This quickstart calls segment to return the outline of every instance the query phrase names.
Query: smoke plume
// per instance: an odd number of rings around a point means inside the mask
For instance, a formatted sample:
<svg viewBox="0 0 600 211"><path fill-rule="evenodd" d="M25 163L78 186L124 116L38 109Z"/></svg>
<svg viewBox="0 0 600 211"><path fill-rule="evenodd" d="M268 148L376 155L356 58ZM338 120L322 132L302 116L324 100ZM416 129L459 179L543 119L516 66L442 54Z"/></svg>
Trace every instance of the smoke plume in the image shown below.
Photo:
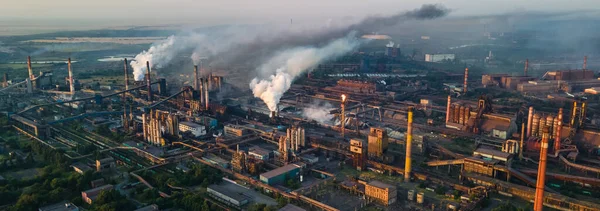
<svg viewBox="0 0 600 211"><path fill-rule="evenodd" d="M304 118L305 118L319 122L321 124L328 124L333 123L334 114L330 114L330 110L334 109L332 105L328 103L316 103L310 105L304 109L302 114Z"/></svg>
<svg viewBox="0 0 600 211"><path fill-rule="evenodd" d="M282 96L290 87L292 83L296 78L316 65L324 61L338 57L348 53L356 49L365 40L360 40L355 37L356 33L352 32L345 37L333 41L322 47L298 47L283 51L270 59L258 68L259 72L269 75L268 77L263 79L255 78L250 82L250 87L255 97L262 99L271 111L276 111L277 105Z"/></svg>

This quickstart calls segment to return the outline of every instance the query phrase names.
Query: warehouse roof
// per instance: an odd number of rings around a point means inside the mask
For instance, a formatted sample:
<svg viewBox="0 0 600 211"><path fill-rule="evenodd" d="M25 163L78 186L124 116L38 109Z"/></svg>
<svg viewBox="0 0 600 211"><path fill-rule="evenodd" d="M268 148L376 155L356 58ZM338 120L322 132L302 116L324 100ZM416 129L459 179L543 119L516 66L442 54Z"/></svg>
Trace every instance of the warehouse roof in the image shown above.
<svg viewBox="0 0 600 211"><path fill-rule="evenodd" d="M290 171L294 169L300 168L301 167L295 164L289 164L284 166L283 166L268 172L266 172L260 175L261 176L267 178L271 178L282 174Z"/></svg>
<svg viewBox="0 0 600 211"><path fill-rule="evenodd" d="M396 188L395 186L381 182L381 181L374 180L368 183L369 185L384 189L392 189Z"/></svg>
<svg viewBox="0 0 600 211"><path fill-rule="evenodd" d="M287 204L287 205L279 209L278 211L307 211L304 209L299 207L292 204Z"/></svg>
<svg viewBox="0 0 600 211"><path fill-rule="evenodd" d="M250 198L246 196L241 193L238 193L228 189L225 187L218 185L213 185L215 184L208 186L208 189L210 189L214 191L224 195L230 198L239 202L241 202Z"/></svg>
<svg viewBox="0 0 600 211"><path fill-rule="evenodd" d="M479 148L474 151L474 155L490 156L495 157L502 158L506 159L510 157L511 154L496 150L484 148Z"/></svg>

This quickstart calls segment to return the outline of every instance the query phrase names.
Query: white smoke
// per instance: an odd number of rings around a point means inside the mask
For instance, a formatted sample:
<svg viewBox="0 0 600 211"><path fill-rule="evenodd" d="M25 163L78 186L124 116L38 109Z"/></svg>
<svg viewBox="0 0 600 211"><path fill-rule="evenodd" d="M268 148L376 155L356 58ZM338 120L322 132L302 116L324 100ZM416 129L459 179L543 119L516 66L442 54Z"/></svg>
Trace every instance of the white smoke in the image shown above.
<svg viewBox="0 0 600 211"><path fill-rule="evenodd" d="M302 117L319 122L321 124L332 124L335 116L332 114L330 114L330 111L335 108L330 104L328 103L323 104L321 103L317 103L309 105L309 107L303 109Z"/></svg>
<svg viewBox="0 0 600 211"><path fill-rule="evenodd" d="M389 43L385 46L388 47L394 47L394 45L395 43L391 41L389 41Z"/></svg>
<svg viewBox="0 0 600 211"><path fill-rule="evenodd" d="M364 40L360 40L355 37L355 31L344 37L333 41L322 47L299 47L283 51L270 59L259 67L258 71L264 75L269 75L261 79L255 78L249 83L255 97L262 99L271 111L275 111L282 95L289 89L293 81L299 76L313 67L329 59L335 58L351 52L364 42Z"/></svg>

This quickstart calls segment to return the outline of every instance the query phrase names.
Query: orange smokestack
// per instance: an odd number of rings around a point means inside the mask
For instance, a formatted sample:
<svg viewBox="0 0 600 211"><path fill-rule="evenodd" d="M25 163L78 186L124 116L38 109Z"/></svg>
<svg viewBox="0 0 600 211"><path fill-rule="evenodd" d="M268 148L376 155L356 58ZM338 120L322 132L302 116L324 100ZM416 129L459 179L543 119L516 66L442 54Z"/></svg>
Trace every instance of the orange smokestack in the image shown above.
<svg viewBox="0 0 600 211"><path fill-rule="evenodd" d="M147 99L148 101L152 101L152 92L151 83L150 66L149 61L146 62L147 70L146 76L147 84Z"/></svg>
<svg viewBox="0 0 600 211"><path fill-rule="evenodd" d="M31 57L29 56L27 57L28 71L28 75L30 79L34 79L34 77L31 65Z"/></svg>
<svg viewBox="0 0 600 211"><path fill-rule="evenodd" d="M532 132L532 128L533 116L534 110L533 106L530 106L529 109L527 124L527 137L530 137Z"/></svg>
<svg viewBox="0 0 600 211"><path fill-rule="evenodd" d="M559 110L558 119L558 123L555 136L554 152L557 152L561 147L561 136L563 120L563 108L560 108Z"/></svg>
<svg viewBox="0 0 600 211"><path fill-rule="evenodd" d="M413 108L412 106L408 108L407 124L406 141L406 150L405 167L404 180L405 182L409 182L411 177L411 160L412 140L412 133L413 113Z"/></svg>
<svg viewBox="0 0 600 211"><path fill-rule="evenodd" d="M546 125L543 129L542 139L540 149L540 156L539 163L537 180L536 187L536 191L534 205L534 211L541 211L543 208L543 202L545 182L546 167L547 159L547 154L549 134L549 129Z"/></svg>
<svg viewBox="0 0 600 211"><path fill-rule="evenodd" d="M71 59L69 56L68 61L68 73L69 77L70 91L71 94L74 94L75 90L74 83L73 74L71 66Z"/></svg>
<svg viewBox="0 0 600 211"><path fill-rule="evenodd" d="M468 85L467 80L468 82L468 68L465 68L464 77L464 84L463 93L465 93L466 94L468 90L467 85Z"/></svg>
<svg viewBox="0 0 600 211"><path fill-rule="evenodd" d="M452 96L448 95L447 105L446 114L446 123L448 123L449 122L451 105L451 97Z"/></svg>

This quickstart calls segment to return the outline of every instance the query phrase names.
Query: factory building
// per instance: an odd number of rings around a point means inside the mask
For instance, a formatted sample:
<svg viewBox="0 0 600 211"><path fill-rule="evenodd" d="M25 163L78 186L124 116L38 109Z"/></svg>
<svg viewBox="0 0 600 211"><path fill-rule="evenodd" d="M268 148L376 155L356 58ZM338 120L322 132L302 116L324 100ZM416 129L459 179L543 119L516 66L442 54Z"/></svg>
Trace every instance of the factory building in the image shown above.
<svg viewBox="0 0 600 211"><path fill-rule="evenodd" d="M353 164L354 167L359 171L365 170L366 169L367 157L367 145L366 145L364 140L360 139L351 139L350 142L350 150L352 154Z"/></svg>
<svg viewBox="0 0 600 211"><path fill-rule="evenodd" d="M368 146L367 148L369 157L382 158L386 150L387 152L388 144L388 135L386 130L381 128L370 128L370 132L368 136Z"/></svg>
<svg viewBox="0 0 600 211"><path fill-rule="evenodd" d="M284 183L286 179L294 179L299 176L300 172L300 166L296 164L289 164L284 166L262 174L260 174L260 181L266 184L271 185L275 185Z"/></svg>
<svg viewBox="0 0 600 211"><path fill-rule="evenodd" d="M260 160L268 160L270 157L271 152L270 151L257 146L253 146L255 147L251 147L248 151L248 154L253 157Z"/></svg>
<svg viewBox="0 0 600 211"><path fill-rule="evenodd" d="M245 205L249 203L250 199L250 198L241 193L237 193L229 189L228 188L213 184L207 187L207 193L212 197L221 202L233 207L240 208Z"/></svg>
<svg viewBox="0 0 600 211"><path fill-rule="evenodd" d="M425 54L425 61L428 62L441 62L449 60L454 60L455 58L455 54Z"/></svg>
<svg viewBox="0 0 600 211"><path fill-rule="evenodd" d="M221 167L225 168L229 168L229 166L230 162L227 161L222 158L219 157L211 153L210 153L205 156L202 157L202 159L212 164L221 166Z"/></svg>
<svg viewBox="0 0 600 211"><path fill-rule="evenodd" d="M395 186L391 185L378 181L372 181L370 182L365 184L365 195L370 198L374 199L375 201L379 203L387 206L388 205L394 204L397 200L397 189Z"/></svg>
<svg viewBox="0 0 600 211"><path fill-rule="evenodd" d="M280 154L280 162L285 164L289 162L292 156L296 154L302 148L306 145L305 139L305 132L304 128L300 127L293 126L293 127L287 129L287 133L285 137L281 136L278 143L278 151Z"/></svg>
<svg viewBox="0 0 600 211"><path fill-rule="evenodd" d="M177 137L179 136L179 117L175 114L163 111L156 110L152 110L147 114L142 114L143 130L144 140L151 144L156 145L163 146L166 144L165 135Z"/></svg>
<svg viewBox="0 0 600 211"><path fill-rule="evenodd" d="M224 133L226 136L239 137L243 136L248 134L248 130L237 125L233 125L229 124L231 125L226 125L224 128Z"/></svg>
<svg viewBox="0 0 600 211"><path fill-rule="evenodd" d="M278 211L307 211L304 209L299 207L292 204L287 204L287 205L279 209Z"/></svg>
<svg viewBox="0 0 600 211"><path fill-rule="evenodd" d="M195 123L187 121L185 121L179 123L179 131L183 133L188 132L189 132L194 136L196 137L205 135L207 133L206 128L205 126Z"/></svg>
<svg viewBox="0 0 600 211"><path fill-rule="evenodd" d="M114 169L116 166L115 160L111 157L107 157L109 158L99 159L101 160L96 160L96 171L99 172L106 170Z"/></svg>
<svg viewBox="0 0 600 211"><path fill-rule="evenodd" d="M542 79L547 80L561 80L568 81L585 80L594 79L594 72L592 71L580 70L559 70L557 71L550 71L546 72L542 78Z"/></svg>
<svg viewBox="0 0 600 211"><path fill-rule="evenodd" d="M243 151L239 151L239 149L233 154L231 162L232 168L235 172L237 172L242 173L246 171L246 158L247 156L245 152Z"/></svg>
<svg viewBox="0 0 600 211"><path fill-rule="evenodd" d="M376 83L363 81L349 80L341 79L337 81L337 84L336 89L348 92L361 93L374 93L379 89Z"/></svg>
<svg viewBox="0 0 600 211"><path fill-rule="evenodd" d="M517 85L517 89L519 92L526 93L545 93L556 92L560 90L570 91L570 88L568 84L564 81L530 81L527 83L522 83Z"/></svg>
<svg viewBox="0 0 600 211"><path fill-rule="evenodd" d="M81 192L82 197L83 201L89 204L92 204L93 202L102 191L106 191L114 189L113 188L113 186L109 184L107 185L106 185Z"/></svg>

